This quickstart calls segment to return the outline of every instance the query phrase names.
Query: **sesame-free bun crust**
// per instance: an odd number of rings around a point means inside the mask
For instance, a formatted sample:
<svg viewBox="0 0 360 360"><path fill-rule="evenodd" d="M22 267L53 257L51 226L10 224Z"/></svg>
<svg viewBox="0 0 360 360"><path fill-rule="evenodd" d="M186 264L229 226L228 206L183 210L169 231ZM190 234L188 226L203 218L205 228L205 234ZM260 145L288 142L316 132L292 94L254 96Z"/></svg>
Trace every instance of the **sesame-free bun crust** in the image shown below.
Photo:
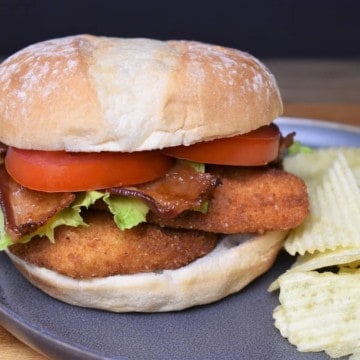
<svg viewBox="0 0 360 360"><path fill-rule="evenodd" d="M8 145L26 149L81 151L124 151L128 152L154 149L183 144L188 145L196 142L245 133L271 122L282 112L282 105L278 89L273 76L258 60L246 53L232 49L190 41L162 41L146 39L125 39L80 35L46 41L29 46L4 61L0 66L0 141Z"/></svg>
<svg viewBox="0 0 360 360"><path fill-rule="evenodd" d="M258 235L233 235L225 237L211 253L177 270L166 270L155 273L140 273L133 275L119 275L108 277L85 280L79 280L61 275L51 270L28 263L6 250L13 263L30 282L51 296L67 303L83 307L94 308L116 312L155 312L180 310L194 306L212 303L240 290L271 267L278 253L282 247L287 231L276 231Z"/></svg>

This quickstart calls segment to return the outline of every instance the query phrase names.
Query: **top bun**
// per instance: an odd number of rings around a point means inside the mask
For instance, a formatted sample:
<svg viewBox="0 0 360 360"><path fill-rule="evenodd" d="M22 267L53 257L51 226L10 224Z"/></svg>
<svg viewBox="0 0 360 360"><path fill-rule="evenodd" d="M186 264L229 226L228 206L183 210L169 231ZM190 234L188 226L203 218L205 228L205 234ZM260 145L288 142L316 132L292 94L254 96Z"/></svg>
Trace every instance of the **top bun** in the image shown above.
<svg viewBox="0 0 360 360"><path fill-rule="evenodd" d="M109 151L123 151L128 152L155 149L183 144L188 145L196 142L245 133L272 122L282 111L282 104L276 81L270 72L258 60L246 53L236 50L197 42L181 41L162 41L146 39L125 39L81 35L45 41L29 46L5 60L0 66L0 141L8 145L26 149L80 151L86 152Z"/></svg>

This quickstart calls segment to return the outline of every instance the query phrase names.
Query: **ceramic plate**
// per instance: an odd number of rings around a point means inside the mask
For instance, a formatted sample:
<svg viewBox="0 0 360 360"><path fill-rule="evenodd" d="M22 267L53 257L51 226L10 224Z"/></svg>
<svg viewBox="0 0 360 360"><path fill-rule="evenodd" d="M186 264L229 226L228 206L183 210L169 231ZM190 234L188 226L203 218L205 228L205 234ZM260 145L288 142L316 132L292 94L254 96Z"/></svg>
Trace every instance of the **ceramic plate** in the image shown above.
<svg viewBox="0 0 360 360"><path fill-rule="evenodd" d="M132 359L136 360L169 359L175 360L196 359L275 359L279 360L298 359L328 359L323 353L300 353L284 339L280 335L273 325L272 313L278 302L277 294L271 294L267 292L268 285L290 266L292 259L284 253L280 255L273 268L242 291L217 303L174 313L136 314L117 314L71 306L51 298L28 283L10 263L5 253L0 253L0 324L24 342L52 359ZM277 121L284 133L296 131L298 140L311 146L360 146L360 128L306 119L282 118Z"/></svg>

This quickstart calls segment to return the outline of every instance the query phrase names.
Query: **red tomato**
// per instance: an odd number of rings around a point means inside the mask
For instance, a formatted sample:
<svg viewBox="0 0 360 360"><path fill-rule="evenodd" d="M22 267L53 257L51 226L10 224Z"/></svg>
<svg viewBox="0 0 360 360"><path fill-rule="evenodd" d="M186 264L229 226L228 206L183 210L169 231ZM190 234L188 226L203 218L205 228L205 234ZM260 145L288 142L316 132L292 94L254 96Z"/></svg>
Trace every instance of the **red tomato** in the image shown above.
<svg viewBox="0 0 360 360"><path fill-rule="evenodd" d="M174 160L157 151L151 151L128 153L109 152L91 153L72 153L61 151L47 151L25 150L9 147L5 159L5 165L8 172L16 181L25 187L35 190L49 192L64 192L69 191L73 192L136 184L146 182L155 179L164 175L174 163Z"/></svg>
<svg viewBox="0 0 360 360"><path fill-rule="evenodd" d="M205 142L198 143L188 146L178 146L164 149L163 153L172 157L189 160L202 163L230 165L247 166L253 166L264 165L276 159L278 155L280 142L280 131L276 125L271 124L245 134L228 138L223 138Z"/></svg>

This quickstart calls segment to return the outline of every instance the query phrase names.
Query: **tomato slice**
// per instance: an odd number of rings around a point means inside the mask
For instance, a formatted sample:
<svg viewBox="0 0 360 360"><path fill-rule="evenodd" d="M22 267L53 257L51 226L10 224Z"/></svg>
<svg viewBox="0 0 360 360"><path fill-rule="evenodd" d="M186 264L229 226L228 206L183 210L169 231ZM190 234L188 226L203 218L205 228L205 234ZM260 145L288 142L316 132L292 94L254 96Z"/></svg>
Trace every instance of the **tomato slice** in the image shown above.
<svg viewBox="0 0 360 360"><path fill-rule="evenodd" d="M69 191L73 192L100 189L111 187L137 184L149 181L162 176L174 165L174 160L157 151L151 151L128 153L109 152L91 153L75 153L60 151L48 151L24 150L9 146L5 159L5 165L8 172L16 181L25 187L35 190L49 192L64 192Z"/></svg>
<svg viewBox="0 0 360 360"><path fill-rule="evenodd" d="M242 166L257 166L264 165L274 160L278 157L281 134L277 125L271 124L245 134L227 138L217 139L210 141L198 143L188 146L178 146L164 149L163 153L169 156L203 163Z"/></svg>

